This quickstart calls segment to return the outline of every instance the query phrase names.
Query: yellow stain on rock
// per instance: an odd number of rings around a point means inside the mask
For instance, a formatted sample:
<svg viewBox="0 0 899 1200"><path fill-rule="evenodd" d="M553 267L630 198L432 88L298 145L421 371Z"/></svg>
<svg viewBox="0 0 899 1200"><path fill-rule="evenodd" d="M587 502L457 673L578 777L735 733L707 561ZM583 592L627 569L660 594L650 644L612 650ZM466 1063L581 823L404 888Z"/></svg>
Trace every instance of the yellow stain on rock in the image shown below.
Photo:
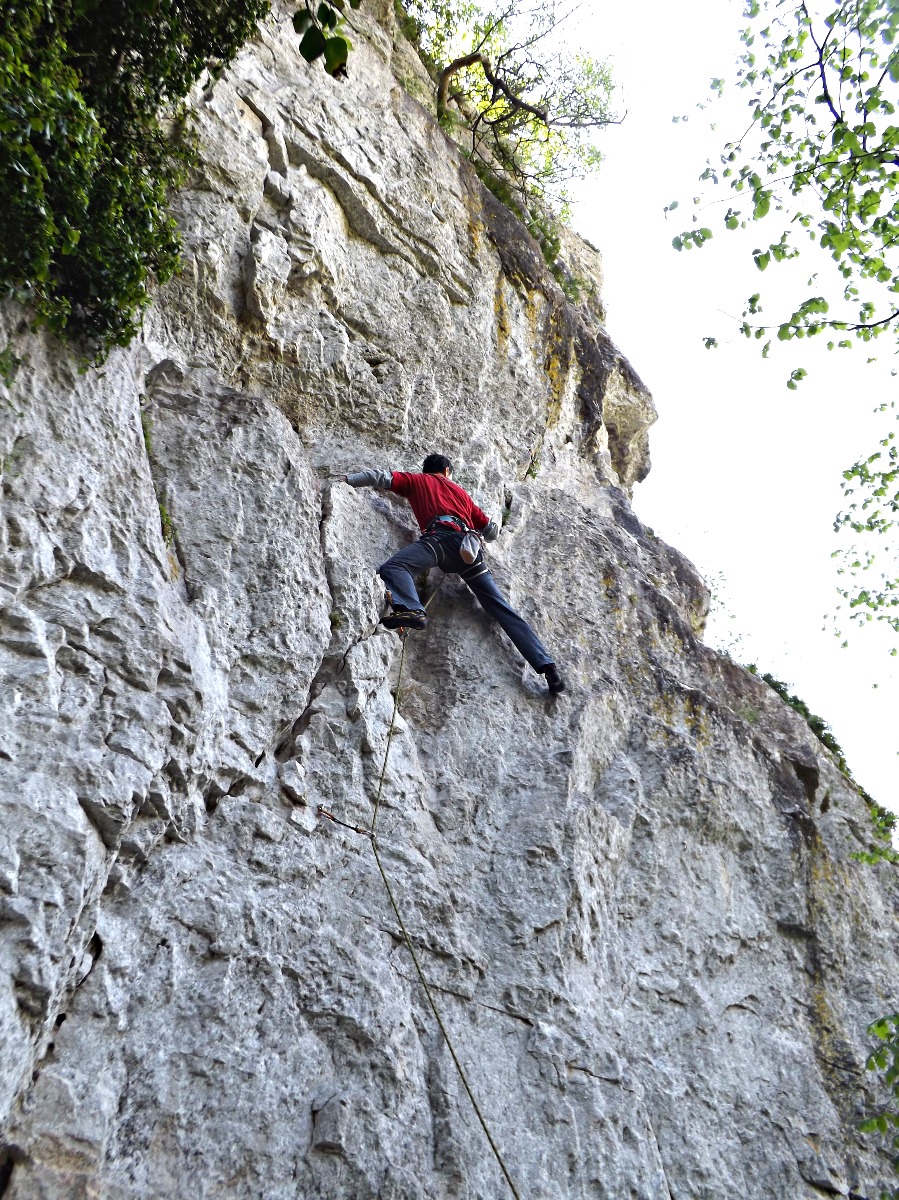
<svg viewBox="0 0 899 1200"><path fill-rule="evenodd" d="M683 695L667 693L662 693L652 706L663 723L675 730L686 731L699 749L707 747L713 740L707 711L704 705L692 694Z"/></svg>
<svg viewBox="0 0 899 1200"><path fill-rule="evenodd" d="M505 354L511 333L511 318L505 296L503 275L500 271L497 275L494 297L494 311L496 320L497 340L497 349L500 354Z"/></svg>
<svg viewBox="0 0 899 1200"><path fill-rule="evenodd" d="M550 398L547 413L547 431L558 424L561 415L563 399L568 381L572 357L572 351L568 326L564 318L564 310L560 307L555 307L550 310L545 336L547 348L543 364L543 368L550 386Z"/></svg>
<svg viewBox="0 0 899 1200"><path fill-rule="evenodd" d="M462 202L466 210L467 216L467 229L470 245L470 257L474 258L479 252L482 242L482 234L484 226L481 216L481 207L472 192L463 186L460 190ZM478 211L474 211L476 203Z"/></svg>

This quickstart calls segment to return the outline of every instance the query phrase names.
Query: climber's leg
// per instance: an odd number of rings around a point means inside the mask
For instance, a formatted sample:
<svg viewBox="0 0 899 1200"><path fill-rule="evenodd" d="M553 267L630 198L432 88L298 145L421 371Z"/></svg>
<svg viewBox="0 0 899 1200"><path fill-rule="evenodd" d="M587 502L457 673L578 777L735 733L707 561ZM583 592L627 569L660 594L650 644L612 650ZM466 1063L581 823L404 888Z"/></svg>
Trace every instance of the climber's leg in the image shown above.
<svg viewBox="0 0 899 1200"><path fill-rule="evenodd" d="M481 558L475 563L459 572L486 612L497 621L522 655L538 673L543 673L554 661L532 628L511 606L503 596Z"/></svg>
<svg viewBox="0 0 899 1200"><path fill-rule="evenodd" d="M413 574L432 567L439 564L437 551L431 543L431 539L423 539L404 548L394 555L380 567L378 572L391 594L394 610L400 609L417 613L423 612L423 607L414 583Z"/></svg>

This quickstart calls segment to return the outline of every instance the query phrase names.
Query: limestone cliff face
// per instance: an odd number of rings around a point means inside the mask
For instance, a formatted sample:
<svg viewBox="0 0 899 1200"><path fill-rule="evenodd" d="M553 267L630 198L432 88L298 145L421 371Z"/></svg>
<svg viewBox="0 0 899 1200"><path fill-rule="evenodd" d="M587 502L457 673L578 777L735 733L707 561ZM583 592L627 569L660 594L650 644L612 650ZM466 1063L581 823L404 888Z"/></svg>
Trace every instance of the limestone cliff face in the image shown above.
<svg viewBox="0 0 899 1200"><path fill-rule="evenodd" d="M876 1197L889 1176L884 1148L855 1132L867 1097L865 1024L896 1005L899 958L895 872L850 861L867 834L865 806L802 721L762 683L700 644L707 592L690 564L640 525L627 496L646 470L651 398L604 333L598 297L569 305L524 229L492 198L412 93L424 94L420 66L393 33L391 12L366 0L349 80L338 84L300 61L289 21L273 19L212 91L196 98L204 161L179 203L186 271L161 293L138 343L85 375L49 338L20 338L28 357L1 406L0 819L0 1194L14 1200L73 1197L441 1200L508 1195L420 989L366 838L317 818L319 804L352 825L368 825L391 719L401 643L377 624L384 596L374 568L413 533L409 511L387 494L356 492L328 476L361 466L414 468L434 448L458 461L457 477L505 526L489 557L497 577L558 656L570 688L554 700L452 576L434 597L430 631L409 639L379 822L381 852L428 979L522 1198ZM600 276L598 257L570 238L565 257L572 274Z"/></svg>

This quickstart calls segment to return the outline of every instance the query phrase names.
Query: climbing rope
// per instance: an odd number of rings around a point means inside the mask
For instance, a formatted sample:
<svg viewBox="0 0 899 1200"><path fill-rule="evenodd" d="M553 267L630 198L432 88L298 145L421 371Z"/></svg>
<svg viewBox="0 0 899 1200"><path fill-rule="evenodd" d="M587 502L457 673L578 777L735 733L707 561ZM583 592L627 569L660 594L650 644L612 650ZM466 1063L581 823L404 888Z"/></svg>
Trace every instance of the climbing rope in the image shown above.
<svg viewBox="0 0 899 1200"><path fill-rule="evenodd" d="M396 686L394 693L394 700L381 772L376 796L373 809L370 836L374 839L390 747L394 732L396 715L397 716L406 645L406 631L401 629L400 633L401 643L401 652Z"/></svg>
<svg viewBox="0 0 899 1200"><path fill-rule="evenodd" d="M522 1200L475 1096L446 1026L439 1011L397 902L380 854L376 834L376 828L396 716L398 712L400 692L405 658L406 630L400 629L401 651L393 707L373 811L370 829L366 830L340 821L329 812L319 807L319 814L342 826L362 835L369 837L376 862L390 902L429 1005L449 1052L463 1086L492 1151L515 1200ZM442 580L425 605L426 610L442 585Z"/></svg>
<svg viewBox="0 0 899 1200"><path fill-rule="evenodd" d="M372 849L391 904L416 969L417 974L433 1014L474 1111L515 1200L520 1200L519 1194L479 1106L449 1034L438 1009L424 974L409 933L404 922L395 898L378 850L377 842L372 835Z"/></svg>

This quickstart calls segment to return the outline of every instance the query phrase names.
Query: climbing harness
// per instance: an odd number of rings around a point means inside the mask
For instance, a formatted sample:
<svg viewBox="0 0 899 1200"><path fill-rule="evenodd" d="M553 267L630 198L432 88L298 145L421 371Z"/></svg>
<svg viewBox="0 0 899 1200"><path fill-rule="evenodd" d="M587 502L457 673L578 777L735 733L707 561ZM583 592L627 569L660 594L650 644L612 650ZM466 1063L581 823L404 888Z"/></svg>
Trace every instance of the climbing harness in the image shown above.
<svg viewBox="0 0 899 1200"><path fill-rule="evenodd" d="M386 892L429 1005L469 1100L504 1177L515 1200L522 1200L478 1103L445 1024L438 1009L396 899L379 851L376 829L391 743L395 729L405 657L407 631L400 627L401 649L393 706L382 765L373 810L371 824L368 830L339 820L319 805L318 814L337 824L369 838L378 869L385 887ZM442 584L442 579L425 605L426 610Z"/></svg>
<svg viewBox="0 0 899 1200"><path fill-rule="evenodd" d="M425 530L423 536L435 533L452 531L463 535L458 551L459 556L466 564L470 565L476 562L483 549L483 539L481 534L473 528L458 514L452 513L440 515L432 519Z"/></svg>

